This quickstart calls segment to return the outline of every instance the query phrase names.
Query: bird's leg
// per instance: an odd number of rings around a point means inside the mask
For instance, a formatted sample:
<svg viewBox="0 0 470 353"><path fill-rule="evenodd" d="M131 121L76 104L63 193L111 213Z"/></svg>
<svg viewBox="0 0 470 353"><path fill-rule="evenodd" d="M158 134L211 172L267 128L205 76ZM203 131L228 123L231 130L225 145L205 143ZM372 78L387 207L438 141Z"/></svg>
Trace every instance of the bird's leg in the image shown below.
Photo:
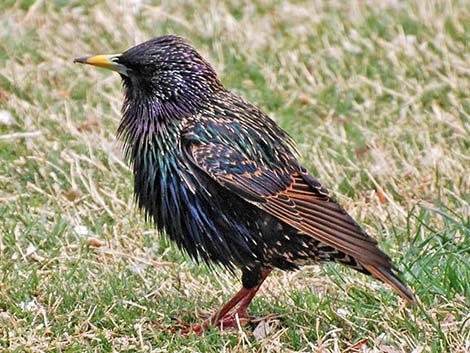
<svg viewBox="0 0 470 353"><path fill-rule="evenodd" d="M243 288L228 302L216 313L211 317L210 322L211 324L215 325L229 313L235 306L241 302L242 303L244 302L246 298L250 295L253 290L254 289L249 289Z"/></svg>
<svg viewBox="0 0 470 353"><path fill-rule="evenodd" d="M234 308L237 304L241 303L245 303L245 298L251 297L251 299L243 306L247 307L249 303L252 299L256 291L253 292L253 289L248 289L243 287L242 289L238 291L232 299L228 302L216 313L210 318L205 320L202 324L197 324L193 326L182 321L178 319L176 319L178 325L182 326L184 328L181 332L184 336L192 332L193 332L199 335L205 330L207 330L212 326L217 326L220 321L226 317L227 313ZM226 325L223 325L222 328L226 328ZM246 307L244 311L246 315Z"/></svg>
<svg viewBox="0 0 470 353"><path fill-rule="evenodd" d="M221 329L232 328L238 328L239 326L249 322L254 318L247 314L248 308L254 297L264 281L272 270L264 270L260 272L260 276L255 277L257 284L252 288L245 288L251 284L250 279L253 279L250 272L247 280L245 271L243 274L243 278L242 278L244 285L242 289L218 312L211 318L211 324L221 328ZM239 305L237 309L234 313L229 313L237 304Z"/></svg>
<svg viewBox="0 0 470 353"><path fill-rule="evenodd" d="M202 324L197 324L193 326L183 325L187 327L180 333L187 334L193 332L199 335L205 330L209 329L211 326L215 326L221 329L235 329L249 322L255 318L251 317L247 314L248 307L259 289L266 278L270 274L271 270L261 270L259 269L254 271L244 271L242 276L243 288L238 291L232 299L228 302L216 313L209 319L205 320ZM229 312L238 305L239 305L236 311L232 313Z"/></svg>
<svg viewBox="0 0 470 353"><path fill-rule="evenodd" d="M243 298L239 304L236 314L240 317L246 317L247 315L248 306L250 305L254 297L261 286L262 282L256 287L254 288L249 290L247 295ZM263 283L264 281L265 277L264 279L263 277Z"/></svg>

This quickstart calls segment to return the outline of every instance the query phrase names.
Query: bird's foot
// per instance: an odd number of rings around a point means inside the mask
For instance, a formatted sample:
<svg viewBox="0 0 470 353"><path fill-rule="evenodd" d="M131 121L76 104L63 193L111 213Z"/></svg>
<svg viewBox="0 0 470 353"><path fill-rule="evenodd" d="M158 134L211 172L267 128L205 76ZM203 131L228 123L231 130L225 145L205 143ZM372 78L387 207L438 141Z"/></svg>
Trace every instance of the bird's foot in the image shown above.
<svg viewBox="0 0 470 353"><path fill-rule="evenodd" d="M251 325L254 327L261 322L282 318L282 315L276 314L271 314L261 317L257 317L236 311L236 312L227 314L216 322L213 322L214 318L204 320L203 322L195 324L191 324L175 318L176 326L171 331L174 333L178 333L184 336L187 336L193 333L199 336L205 331L209 330L212 326L222 331L225 330L237 330L247 325Z"/></svg>
<svg viewBox="0 0 470 353"><path fill-rule="evenodd" d="M200 319L204 319L201 323L193 324L186 322L179 318L173 318L175 325L169 330L173 333L178 333L184 336L188 336L192 333L199 335L213 327L222 330L237 329L253 322L259 322L259 319L248 315L246 313L236 311L236 312L227 314L222 318L217 320L215 317L209 318L199 315L195 315Z"/></svg>
<svg viewBox="0 0 470 353"><path fill-rule="evenodd" d="M197 334L198 336L202 335L203 332L210 329L210 322L209 320L205 320L201 323L196 324L192 324L184 321L178 318L174 318L176 319L172 319L176 322L176 325L171 328L170 330L172 333L179 334L183 336L188 336L193 333Z"/></svg>
<svg viewBox="0 0 470 353"><path fill-rule="evenodd" d="M242 313L237 311L236 312L227 314L222 318L216 322L214 322L214 326L221 330L234 329L238 329L252 322L258 318L249 315L245 312Z"/></svg>

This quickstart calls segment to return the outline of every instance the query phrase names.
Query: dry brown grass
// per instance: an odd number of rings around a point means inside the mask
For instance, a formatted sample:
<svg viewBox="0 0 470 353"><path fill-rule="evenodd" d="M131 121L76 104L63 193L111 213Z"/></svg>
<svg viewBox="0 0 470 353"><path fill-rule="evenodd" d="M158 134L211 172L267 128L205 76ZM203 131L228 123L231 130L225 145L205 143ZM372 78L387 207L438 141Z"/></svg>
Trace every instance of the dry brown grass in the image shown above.
<svg viewBox="0 0 470 353"><path fill-rule="evenodd" d="M0 350L41 352L206 351L223 352L470 352L469 284L470 115L470 7L463 1L277 1L201 1L191 2L101 1L88 7L76 1L4 1L0 6L0 109L13 113L13 121L0 121ZM87 54L116 52L163 33L175 33L188 37L216 68L225 84L265 109L295 137L306 164L395 259L421 299L419 307L407 308L387 288L366 278L331 266L321 269L316 265L295 273L275 273L264 286L252 309L257 313L281 312L283 319L271 322L269 332L255 337L249 330L225 333L211 332L200 338L183 339L158 328L171 326L171 318L186 310L208 314L232 295L239 282L219 269L214 273L191 263L148 226L133 205L131 177L114 136L121 102L118 76L72 65L72 58Z"/></svg>

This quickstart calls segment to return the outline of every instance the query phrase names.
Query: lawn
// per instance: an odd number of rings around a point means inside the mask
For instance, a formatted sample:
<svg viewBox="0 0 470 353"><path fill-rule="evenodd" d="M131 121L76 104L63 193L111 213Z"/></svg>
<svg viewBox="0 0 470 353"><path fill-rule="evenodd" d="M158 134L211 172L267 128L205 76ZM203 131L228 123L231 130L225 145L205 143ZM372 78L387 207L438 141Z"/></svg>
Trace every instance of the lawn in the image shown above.
<svg viewBox="0 0 470 353"><path fill-rule="evenodd" d="M470 7L466 1L266 1L153 1L3 0L0 4L0 351L20 352L470 352ZM170 329L176 317L196 323L193 312L208 316L240 288L240 280L223 271L192 262L152 227L134 205L131 174L114 135L119 121L122 95L118 74L71 63L74 57L119 52L147 39L169 33L185 36L213 64L225 86L260 106L295 138L302 160L391 257L418 298L418 305L409 306L385 285L337 265L308 266L297 272L273 272L250 308L257 317L278 312L281 318L237 331L207 331L202 337L173 334Z"/></svg>

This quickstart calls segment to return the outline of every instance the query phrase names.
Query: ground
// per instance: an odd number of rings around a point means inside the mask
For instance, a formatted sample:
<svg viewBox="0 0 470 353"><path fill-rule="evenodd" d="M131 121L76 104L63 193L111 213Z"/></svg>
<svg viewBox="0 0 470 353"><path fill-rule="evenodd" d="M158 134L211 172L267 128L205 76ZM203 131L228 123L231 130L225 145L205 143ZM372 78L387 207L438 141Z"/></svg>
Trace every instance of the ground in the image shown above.
<svg viewBox="0 0 470 353"><path fill-rule="evenodd" d="M250 1L113 1L17 0L4 0L0 5L0 351L15 352L360 352L470 352L470 117L470 8L465 1ZM257 327L221 333L216 330L185 338L167 331L176 316L197 323L192 313L210 314L239 289L239 279L219 269L212 270L192 262L152 228L134 206L131 175L115 137L122 97L119 75L103 70L71 64L76 56L119 52L147 39L170 32L187 37L215 67L225 85L261 107L296 139L302 160L392 258L419 299L415 307L408 306L385 285L337 265L310 266L293 273L274 272L253 302L252 313L261 316L276 312L282 317Z"/></svg>

